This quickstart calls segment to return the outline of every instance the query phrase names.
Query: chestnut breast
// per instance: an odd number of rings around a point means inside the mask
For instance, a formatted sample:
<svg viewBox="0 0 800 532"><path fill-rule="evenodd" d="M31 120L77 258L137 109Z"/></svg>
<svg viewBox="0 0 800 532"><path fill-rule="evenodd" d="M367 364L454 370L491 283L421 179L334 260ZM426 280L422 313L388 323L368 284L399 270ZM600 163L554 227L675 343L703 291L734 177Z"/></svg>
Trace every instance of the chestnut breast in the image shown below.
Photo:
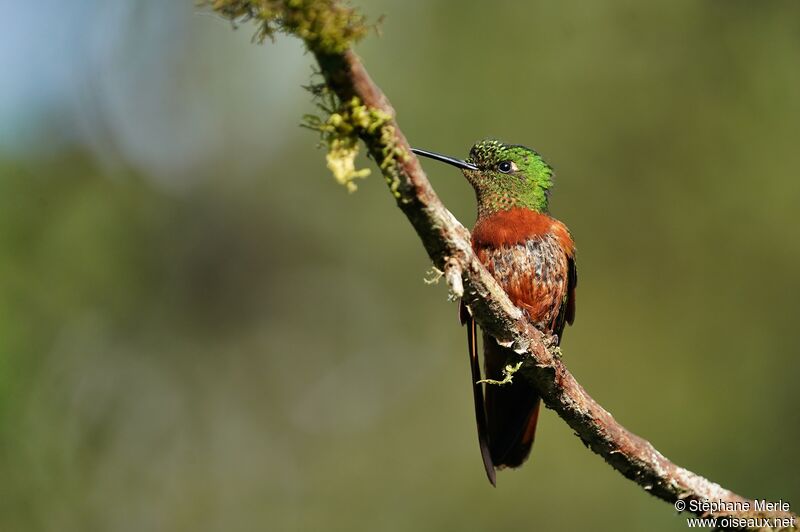
<svg viewBox="0 0 800 532"><path fill-rule="evenodd" d="M558 317L567 299L569 288L569 262L574 253L574 244L565 225L549 216L526 209L517 208L499 212L478 221L472 235L472 245L480 260L504 289L513 303L528 314L529 318L542 330L549 333L555 332Z"/></svg>

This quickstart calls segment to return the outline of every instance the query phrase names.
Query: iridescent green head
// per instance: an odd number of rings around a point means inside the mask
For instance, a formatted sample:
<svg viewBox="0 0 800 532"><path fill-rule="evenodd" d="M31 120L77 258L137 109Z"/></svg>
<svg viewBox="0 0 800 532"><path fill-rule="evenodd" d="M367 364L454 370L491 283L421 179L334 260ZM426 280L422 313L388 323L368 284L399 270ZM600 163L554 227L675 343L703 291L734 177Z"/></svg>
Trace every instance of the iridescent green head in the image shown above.
<svg viewBox="0 0 800 532"><path fill-rule="evenodd" d="M480 218L502 210L508 210L515 207L521 207L540 212L547 212L549 190L552 186L553 171L540 155L531 149L520 145L508 145L496 140L488 139L476 143L472 148L468 159L464 161L421 150L413 149L415 153L451 164L460 168L475 190L478 204L478 214Z"/></svg>

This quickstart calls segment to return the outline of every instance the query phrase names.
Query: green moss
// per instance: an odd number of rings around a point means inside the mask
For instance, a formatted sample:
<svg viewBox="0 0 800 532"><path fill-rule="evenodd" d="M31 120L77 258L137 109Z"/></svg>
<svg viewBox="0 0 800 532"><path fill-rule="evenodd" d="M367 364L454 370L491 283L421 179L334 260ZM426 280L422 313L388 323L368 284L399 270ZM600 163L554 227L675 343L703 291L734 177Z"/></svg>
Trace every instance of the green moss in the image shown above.
<svg viewBox="0 0 800 532"><path fill-rule="evenodd" d="M401 182L397 166L397 162L408 160L408 154L401 147L396 144L395 139L396 139L394 125L388 124L381 128L380 143L384 147L382 150L382 159L379 165L388 184L391 192L395 198L399 199L401 196L399 188Z"/></svg>
<svg viewBox="0 0 800 532"><path fill-rule="evenodd" d="M201 5L206 5L235 23L252 20L258 22L259 28L255 38L260 42L273 36L277 31L292 34L302 39L310 50L317 52L340 53L365 36L371 28L364 16L345 2L336 0L200 0Z"/></svg>

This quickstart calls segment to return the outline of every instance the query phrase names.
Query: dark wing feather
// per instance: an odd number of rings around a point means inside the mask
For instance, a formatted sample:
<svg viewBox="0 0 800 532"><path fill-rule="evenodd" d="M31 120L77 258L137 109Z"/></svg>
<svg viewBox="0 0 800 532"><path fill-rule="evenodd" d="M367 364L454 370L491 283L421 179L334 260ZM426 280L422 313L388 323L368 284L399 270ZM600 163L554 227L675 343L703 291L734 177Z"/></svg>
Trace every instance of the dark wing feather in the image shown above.
<svg viewBox="0 0 800 532"><path fill-rule="evenodd" d="M574 255L573 256L568 258L568 284L567 299L566 320L568 324L573 325L575 317L576 297L575 298L577 283L577 267Z"/></svg>
<svg viewBox="0 0 800 532"><path fill-rule="evenodd" d="M563 301L556 320L553 332L558 336L559 344L566 324L573 324L575 316L575 290L577 283L577 269L574 257L568 257L567 286Z"/></svg>

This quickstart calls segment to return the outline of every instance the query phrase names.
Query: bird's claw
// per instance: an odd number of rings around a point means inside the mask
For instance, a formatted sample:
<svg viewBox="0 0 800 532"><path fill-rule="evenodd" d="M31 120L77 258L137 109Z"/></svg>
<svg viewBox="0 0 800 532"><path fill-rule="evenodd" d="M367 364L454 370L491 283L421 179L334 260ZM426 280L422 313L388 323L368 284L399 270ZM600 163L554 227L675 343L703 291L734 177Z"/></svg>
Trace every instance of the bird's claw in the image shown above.
<svg viewBox="0 0 800 532"><path fill-rule="evenodd" d="M549 349L555 347L557 347L560 343L560 339L558 335L559 334L550 334L552 335L547 335L545 338L545 343L547 348Z"/></svg>

